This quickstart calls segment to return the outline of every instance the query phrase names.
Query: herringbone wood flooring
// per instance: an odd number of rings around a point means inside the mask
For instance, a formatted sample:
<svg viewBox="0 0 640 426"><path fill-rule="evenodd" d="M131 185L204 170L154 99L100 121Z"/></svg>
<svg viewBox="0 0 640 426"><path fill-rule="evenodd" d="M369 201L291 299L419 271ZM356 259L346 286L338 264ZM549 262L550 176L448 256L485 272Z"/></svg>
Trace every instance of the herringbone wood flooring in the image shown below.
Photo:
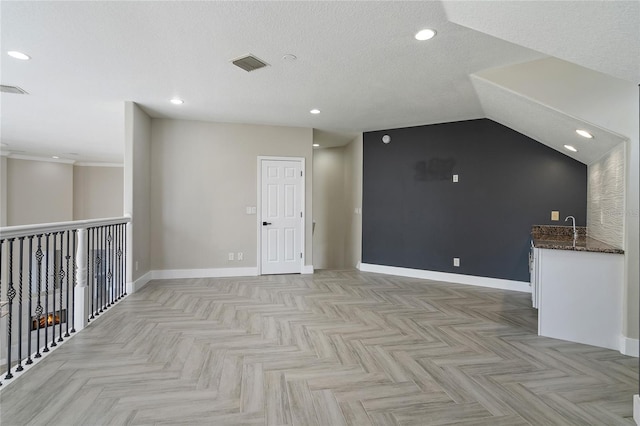
<svg viewBox="0 0 640 426"><path fill-rule="evenodd" d="M348 271L321 271L312 275L274 276L225 279L194 279L155 281L123 301L1 393L1 425L193 424L310 425L328 426L341 425L607 425L632 424L632 397L638 388L637 360L613 351L536 336L536 317L528 294Z"/></svg>

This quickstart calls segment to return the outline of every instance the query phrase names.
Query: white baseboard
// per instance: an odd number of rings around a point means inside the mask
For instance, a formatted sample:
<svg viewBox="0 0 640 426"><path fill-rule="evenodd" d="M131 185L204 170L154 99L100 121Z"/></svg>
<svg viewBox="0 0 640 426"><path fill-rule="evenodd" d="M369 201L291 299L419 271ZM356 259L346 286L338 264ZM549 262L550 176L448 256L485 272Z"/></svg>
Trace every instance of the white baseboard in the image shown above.
<svg viewBox="0 0 640 426"><path fill-rule="evenodd" d="M447 282L499 289L531 293L530 283L526 282L508 280L457 274L407 268L362 263L358 266L361 271L400 276L404 277L424 279Z"/></svg>
<svg viewBox="0 0 640 426"><path fill-rule="evenodd" d="M633 416L634 420L637 425L640 425L640 395L634 395L633 400Z"/></svg>
<svg viewBox="0 0 640 426"><path fill-rule="evenodd" d="M244 268L219 268L197 269L184 269L162 270L156 270L152 271L152 279L171 279L194 278L213 278L232 277L253 276L257 276L258 272L256 267L248 267Z"/></svg>
<svg viewBox="0 0 640 426"><path fill-rule="evenodd" d="M144 287L152 278L153 271L149 271L137 279L133 282L128 282L126 288L127 293L130 294L134 293Z"/></svg>
<svg viewBox="0 0 640 426"><path fill-rule="evenodd" d="M314 269L313 265L304 265L302 269L301 274L312 274L314 273Z"/></svg>
<svg viewBox="0 0 640 426"><path fill-rule="evenodd" d="M640 352L639 347L640 341L637 339L629 338L625 336L620 336L620 342L619 351L624 355L635 357L640 357Z"/></svg>

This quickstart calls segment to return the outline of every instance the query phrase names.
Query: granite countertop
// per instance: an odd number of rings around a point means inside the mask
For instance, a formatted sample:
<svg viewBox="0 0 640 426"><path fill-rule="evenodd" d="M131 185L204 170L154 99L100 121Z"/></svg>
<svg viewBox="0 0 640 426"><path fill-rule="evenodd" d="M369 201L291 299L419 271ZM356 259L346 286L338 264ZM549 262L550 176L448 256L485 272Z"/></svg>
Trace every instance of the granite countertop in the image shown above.
<svg viewBox="0 0 640 426"><path fill-rule="evenodd" d="M624 254L623 250L592 238L587 235L586 227L576 227L578 234L578 238L574 241L573 234L573 230L571 226L533 225L531 233L534 247L538 248L594 252L605 253Z"/></svg>

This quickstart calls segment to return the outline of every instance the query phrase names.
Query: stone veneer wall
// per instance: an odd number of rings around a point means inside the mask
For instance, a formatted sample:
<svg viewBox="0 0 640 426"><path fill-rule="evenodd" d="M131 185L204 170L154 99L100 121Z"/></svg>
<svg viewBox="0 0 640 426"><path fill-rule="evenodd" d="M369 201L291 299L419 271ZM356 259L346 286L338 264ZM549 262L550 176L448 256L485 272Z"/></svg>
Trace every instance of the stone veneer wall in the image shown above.
<svg viewBox="0 0 640 426"><path fill-rule="evenodd" d="M587 222L588 236L619 248L623 247L624 242L625 178L625 144L621 143L615 147L597 162L588 166Z"/></svg>

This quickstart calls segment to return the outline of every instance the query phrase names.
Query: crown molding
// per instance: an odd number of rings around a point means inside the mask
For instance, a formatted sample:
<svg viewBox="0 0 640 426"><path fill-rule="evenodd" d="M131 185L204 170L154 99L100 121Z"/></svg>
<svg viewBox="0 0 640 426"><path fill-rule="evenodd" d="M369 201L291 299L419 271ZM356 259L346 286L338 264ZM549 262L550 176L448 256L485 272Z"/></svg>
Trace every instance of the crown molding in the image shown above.
<svg viewBox="0 0 640 426"><path fill-rule="evenodd" d="M51 162L56 163L73 164L77 161L68 159L62 158L55 159L50 157L30 156L31 155L15 154L9 152L7 156L11 159L27 160L32 161Z"/></svg>
<svg viewBox="0 0 640 426"><path fill-rule="evenodd" d="M73 164L75 165L73 166L87 167L114 167L123 168L125 164L119 163L112 163L90 162L77 162Z"/></svg>

